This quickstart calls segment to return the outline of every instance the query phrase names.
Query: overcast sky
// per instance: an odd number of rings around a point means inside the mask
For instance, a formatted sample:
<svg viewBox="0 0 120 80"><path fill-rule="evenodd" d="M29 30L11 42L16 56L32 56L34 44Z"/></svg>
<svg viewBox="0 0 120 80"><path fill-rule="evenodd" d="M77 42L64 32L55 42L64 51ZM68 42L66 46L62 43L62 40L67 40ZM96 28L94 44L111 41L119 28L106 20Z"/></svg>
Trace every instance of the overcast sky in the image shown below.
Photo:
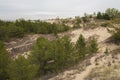
<svg viewBox="0 0 120 80"><path fill-rule="evenodd" d="M4 19L13 20L18 18L33 19L43 19L54 18L58 16L63 17L82 16L80 15L82 15L86 12L87 13L91 13L99 11L104 11L108 8L116 8L120 10L120 0L0 0L0 19Z"/></svg>

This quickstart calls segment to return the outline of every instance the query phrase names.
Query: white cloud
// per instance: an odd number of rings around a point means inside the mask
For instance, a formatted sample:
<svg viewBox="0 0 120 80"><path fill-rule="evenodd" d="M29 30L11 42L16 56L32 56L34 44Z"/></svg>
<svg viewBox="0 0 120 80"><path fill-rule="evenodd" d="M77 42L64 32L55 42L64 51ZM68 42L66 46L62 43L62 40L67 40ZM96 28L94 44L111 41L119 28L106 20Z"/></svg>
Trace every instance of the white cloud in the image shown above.
<svg viewBox="0 0 120 80"><path fill-rule="evenodd" d="M7 18L11 18L9 19L15 18L13 19L20 17L26 18L28 17L32 19L41 18L41 19L50 18L58 16L65 17L69 17L75 15L80 15L84 14L84 12L88 13L92 13L96 11L103 11L108 8L114 8L112 7L119 9L120 9L119 3L120 5L120 0L0 0L0 17L2 18L6 17Z"/></svg>

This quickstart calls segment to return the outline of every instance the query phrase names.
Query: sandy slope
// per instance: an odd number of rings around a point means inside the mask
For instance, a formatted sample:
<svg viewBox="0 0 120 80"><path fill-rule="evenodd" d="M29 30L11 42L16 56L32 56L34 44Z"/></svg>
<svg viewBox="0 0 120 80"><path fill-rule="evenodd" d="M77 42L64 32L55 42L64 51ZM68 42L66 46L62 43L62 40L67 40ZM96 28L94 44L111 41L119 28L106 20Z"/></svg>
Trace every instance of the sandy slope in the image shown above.
<svg viewBox="0 0 120 80"><path fill-rule="evenodd" d="M8 51L9 53L10 51L11 56L16 56L20 54L27 53L31 50L34 44L39 37L44 37L50 40L52 40L56 38L51 34L46 35L42 34L29 34L31 35L27 35L24 37L19 39L15 39L9 42L5 42L5 45Z"/></svg>
<svg viewBox="0 0 120 80"><path fill-rule="evenodd" d="M100 55L97 55L91 58L90 61L91 65L87 67L86 68L81 74L77 74L74 76L76 76L74 80L84 80L85 77L89 75L92 69L96 67L95 63L95 59L99 56L103 55L102 54L98 54Z"/></svg>
<svg viewBox="0 0 120 80"><path fill-rule="evenodd" d="M106 48L108 48L110 52L111 51L115 49L119 47L118 46L112 43L107 43L105 42L107 38L108 39L111 35L108 32L106 28L101 27L97 27L99 28L86 30L80 29L79 29L67 32L68 33L59 34L59 36L62 35L60 36L66 35L70 35L71 37L71 42L75 43L77 40L80 34L81 34L87 39L88 39L92 36L96 37L98 41L99 47L99 52L95 55L89 59L85 62L81 64L78 64L76 68L69 70L66 71L62 73L60 73L56 76L48 80L84 80L84 78L85 78L89 75L92 70L93 69L99 66L104 65L104 64L109 62L109 58L107 59L105 59L104 54ZM28 44L33 45L37 38L43 36L41 37L45 37L51 40L55 38L54 37L53 35L39 35L35 34L37 35L32 35L31 37L31 35L23 39L17 41L13 43L14 42L8 43L6 43L6 47L9 49L13 48L16 49L18 48L16 47L20 47L19 53L21 51L25 52L25 50L21 49L26 47L28 48L27 46ZM96 65L96 59L100 59L97 61L99 61L99 65ZM90 65L84 66L85 65L88 63L90 63ZM27 52L30 49L26 49ZM9 45L11 46L8 46Z"/></svg>
<svg viewBox="0 0 120 80"><path fill-rule="evenodd" d="M98 35L99 50L99 53L90 59L91 65L87 67L86 66L85 72L84 70L81 74L77 74L76 73L75 78L74 80L84 80L84 78L88 76L93 68L97 67L96 66L95 63L96 65L96 61L95 60L101 56L104 56L105 49L108 48L109 50L110 51L111 51L117 48L118 46L114 44L110 43L112 44L109 44L105 43L105 40L109 38L111 36L110 33L109 34L106 28L95 28L97 29L87 31L81 30L83 29L74 31L72 33L76 35L74 36L76 37L72 38L73 43L74 42L78 39L79 35L80 34L81 34L86 38L88 38L93 35ZM106 61L101 61L100 64L103 65L104 65L104 62Z"/></svg>
<svg viewBox="0 0 120 80"><path fill-rule="evenodd" d="M106 48L108 48L110 52L111 51L115 49L119 47L118 46L114 44L110 43L112 44L105 43L105 40L109 38L111 36L110 33L109 34L106 28L104 28L100 27L95 29L84 31L86 30L81 29L75 30L70 33L73 35L75 35L71 37L71 41L74 43L76 42L80 34L81 34L87 39L91 36L97 36L97 38L99 46L99 52L94 56L89 59L91 64L92 65L88 65L87 68L86 66L84 71L79 71L79 67L80 69L79 65L78 68L72 70L66 71L62 73L61 73L55 77L50 79L51 80L84 80L84 78L85 78L89 75L92 70L93 69L99 66L103 65L108 62L109 62L109 58L108 61L106 58L105 60L105 55L104 53ZM99 65L96 65L97 61L96 63L97 58L99 61ZM73 75L70 75L71 74Z"/></svg>
<svg viewBox="0 0 120 80"><path fill-rule="evenodd" d="M110 37L110 35L107 30L106 28L99 27L99 28L87 30L80 29L72 31L71 35L72 34L75 35L71 38L72 42L76 42L80 34L82 34L86 39L90 37L90 36L94 36L94 35L98 37L98 43L103 41Z"/></svg>

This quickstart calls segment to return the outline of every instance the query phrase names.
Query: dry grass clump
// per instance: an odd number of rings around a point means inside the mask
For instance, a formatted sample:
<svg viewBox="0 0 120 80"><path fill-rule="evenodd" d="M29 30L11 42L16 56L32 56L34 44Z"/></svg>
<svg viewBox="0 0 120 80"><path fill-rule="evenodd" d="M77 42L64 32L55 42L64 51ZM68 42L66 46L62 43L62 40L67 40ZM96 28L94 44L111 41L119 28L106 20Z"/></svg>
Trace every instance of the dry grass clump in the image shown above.
<svg viewBox="0 0 120 80"><path fill-rule="evenodd" d="M84 25L83 29L85 30L94 29L100 26L96 23L88 23Z"/></svg>
<svg viewBox="0 0 120 80"><path fill-rule="evenodd" d="M110 22L104 22L100 24L102 25L100 26L105 27L113 27L113 24Z"/></svg>
<svg viewBox="0 0 120 80"><path fill-rule="evenodd" d="M120 80L120 73L119 75L120 71L120 64L114 64L110 66L106 66L96 67L96 68L92 70L91 74L89 74L87 78L84 80Z"/></svg>
<svg viewBox="0 0 120 80"><path fill-rule="evenodd" d="M117 18L110 21L110 22L114 24L120 24L120 18Z"/></svg>

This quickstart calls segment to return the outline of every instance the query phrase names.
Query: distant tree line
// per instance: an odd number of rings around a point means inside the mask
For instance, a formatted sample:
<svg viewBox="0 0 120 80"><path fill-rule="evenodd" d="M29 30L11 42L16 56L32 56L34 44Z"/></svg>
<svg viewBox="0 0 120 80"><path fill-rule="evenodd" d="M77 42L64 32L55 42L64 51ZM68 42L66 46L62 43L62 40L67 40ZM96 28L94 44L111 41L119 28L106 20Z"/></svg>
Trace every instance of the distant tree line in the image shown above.
<svg viewBox="0 0 120 80"><path fill-rule="evenodd" d="M9 40L11 38L20 38L24 36L26 34L32 33L43 34L47 34L54 33L55 35L60 32L63 32L69 30L69 27L65 25L59 24L51 24L46 22L38 21L40 20L35 21L20 19L19 20L13 21L4 21L0 20L0 40Z"/></svg>
<svg viewBox="0 0 120 80"><path fill-rule="evenodd" d="M120 11L118 9L112 8L108 8L104 13L102 12L98 12L96 18L99 19L112 20L110 19L120 18Z"/></svg>
<svg viewBox="0 0 120 80"><path fill-rule="evenodd" d="M114 8L109 8L104 12L100 12L100 11L96 13L90 14L85 13L83 17L77 16L75 18L73 22L74 26L74 28L80 28L80 23L85 23L83 24L89 23L92 19L91 18L97 19L108 20L112 20L118 18L120 18L120 11L118 9Z"/></svg>
<svg viewBox="0 0 120 80"><path fill-rule="evenodd" d="M17 58L13 59L10 58L8 52L6 51L4 46L2 42L0 42L0 80L33 80L43 75L45 75L49 73L58 73L63 70L73 65L74 65L82 60L83 60L88 56L92 54L97 52L98 48L96 39L93 38L89 43L86 42L84 37L81 34L78 40L74 46L72 42L71 44L70 38L67 36L65 36L61 38L57 38L57 39L53 41L49 41L48 39L42 37L38 39L37 38L36 44L35 44L33 49L26 59L24 56L18 56Z"/></svg>

